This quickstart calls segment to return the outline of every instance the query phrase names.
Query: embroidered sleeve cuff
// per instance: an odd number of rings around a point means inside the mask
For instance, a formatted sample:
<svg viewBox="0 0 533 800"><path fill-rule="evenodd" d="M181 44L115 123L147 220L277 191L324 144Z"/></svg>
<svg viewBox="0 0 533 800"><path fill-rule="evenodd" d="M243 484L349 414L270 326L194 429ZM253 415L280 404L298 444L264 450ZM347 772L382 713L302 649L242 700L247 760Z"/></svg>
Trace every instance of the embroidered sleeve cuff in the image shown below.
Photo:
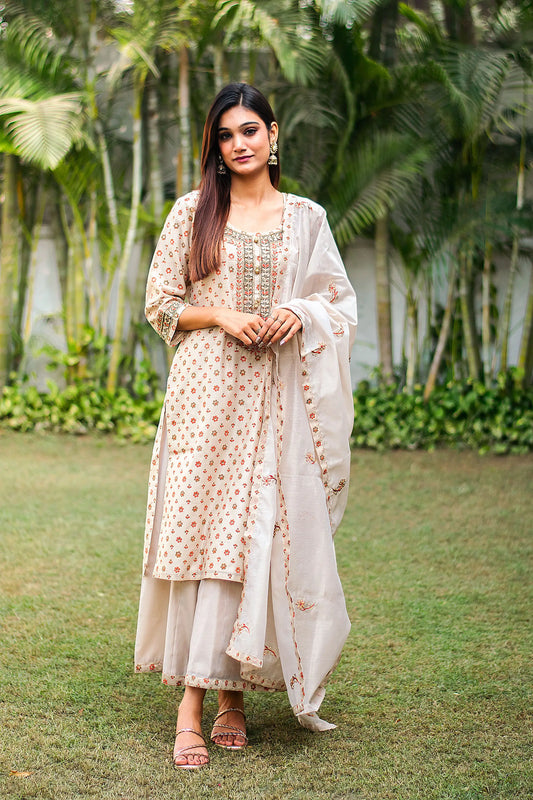
<svg viewBox="0 0 533 800"><path fill-rule="evenodd" d="M177 332L177 326L181 315L189 304L177 299L167 302L163 308L159 310L157 318L157 329L162 339L169 345L174 345Z"/></svg>

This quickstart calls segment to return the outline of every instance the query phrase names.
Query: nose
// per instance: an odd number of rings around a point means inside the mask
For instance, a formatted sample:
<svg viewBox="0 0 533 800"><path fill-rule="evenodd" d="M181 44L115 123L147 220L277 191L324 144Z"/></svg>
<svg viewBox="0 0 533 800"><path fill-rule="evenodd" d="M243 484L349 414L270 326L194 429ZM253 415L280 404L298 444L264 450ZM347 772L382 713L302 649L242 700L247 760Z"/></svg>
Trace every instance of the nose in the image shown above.
<svg viewBox="0 0 533 800"><path fill-rule="evenodd" d="M234 138L234 150L237 151L241 151L245 149L246 149L244 138L240 133L237 133Z"/></svg>

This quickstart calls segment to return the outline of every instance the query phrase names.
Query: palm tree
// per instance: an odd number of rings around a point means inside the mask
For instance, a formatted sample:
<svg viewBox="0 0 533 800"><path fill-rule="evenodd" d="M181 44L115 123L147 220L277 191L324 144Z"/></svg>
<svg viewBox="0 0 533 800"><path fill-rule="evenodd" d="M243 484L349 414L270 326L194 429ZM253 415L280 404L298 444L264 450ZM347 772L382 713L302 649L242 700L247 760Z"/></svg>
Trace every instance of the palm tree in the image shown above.
<svg viewBox="0 0 533 800"><path fill-rule="evenodd" d="M65 63L65 46L49 34L42 21L16 8L5 16L0 53L0 67L3 79L0 89L0 151L4 152L4 205L2 219L3 243L0 268L0 380L6 381L12 364L13 351L9 344L14 336L19 343L22 339L21 324L28 265L26 259L19 263L20 254L24 252L24 245L19 241L24 215L24 209L19 207L17 188L23 183L23 172L28 171L27 164L48 171L54 170L75 144L82 139L83 119L80 93L74 90Z"/></svg>

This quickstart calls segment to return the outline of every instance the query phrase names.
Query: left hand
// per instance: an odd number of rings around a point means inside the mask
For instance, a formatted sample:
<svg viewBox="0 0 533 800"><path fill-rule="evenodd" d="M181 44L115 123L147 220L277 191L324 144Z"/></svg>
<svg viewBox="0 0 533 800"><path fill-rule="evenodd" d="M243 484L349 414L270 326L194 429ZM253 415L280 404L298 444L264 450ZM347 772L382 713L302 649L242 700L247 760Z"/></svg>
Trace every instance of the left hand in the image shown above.
<svg viewBox="0 0 533 800"><path fill-rule="evenodd" d="M270 345L279 342L283 345L293 337L298 331L302 329L302 324L299 318L291 311L285 308L278 308L271 311L259 332L255 343L259 345Z"/></svg>

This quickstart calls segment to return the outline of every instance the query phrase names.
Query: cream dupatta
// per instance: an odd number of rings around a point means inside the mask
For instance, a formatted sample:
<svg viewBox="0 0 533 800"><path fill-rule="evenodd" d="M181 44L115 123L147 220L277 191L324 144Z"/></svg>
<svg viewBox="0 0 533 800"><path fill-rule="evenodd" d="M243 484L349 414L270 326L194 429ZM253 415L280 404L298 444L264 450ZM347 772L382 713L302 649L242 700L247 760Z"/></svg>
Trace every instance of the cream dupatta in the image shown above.
<svg viewBox="0 0 533 800"><path fill-rule="evenodd" d="M325 694L324 685L338 661L350 627L336 565L333 537L347 503L350 460L349 438L353 423L353 405L349 366L349 358L357 324L355 294L349 282L322 208L308 201L290 197L296 208L288 217L286 234L289 251L289 270L294 280L284 282L277 305L292 309L303 321L303 332L285 345L273 348L273 376L269 414L265 427L263 475L257 490L256 512L250 521L252 549L247 564L240 609L227 653L241 661L241 677L261 682L272 672L273 682L281 669L290 703L301 724L316 731L334 727L320 719L316 713Z"/></svg>

